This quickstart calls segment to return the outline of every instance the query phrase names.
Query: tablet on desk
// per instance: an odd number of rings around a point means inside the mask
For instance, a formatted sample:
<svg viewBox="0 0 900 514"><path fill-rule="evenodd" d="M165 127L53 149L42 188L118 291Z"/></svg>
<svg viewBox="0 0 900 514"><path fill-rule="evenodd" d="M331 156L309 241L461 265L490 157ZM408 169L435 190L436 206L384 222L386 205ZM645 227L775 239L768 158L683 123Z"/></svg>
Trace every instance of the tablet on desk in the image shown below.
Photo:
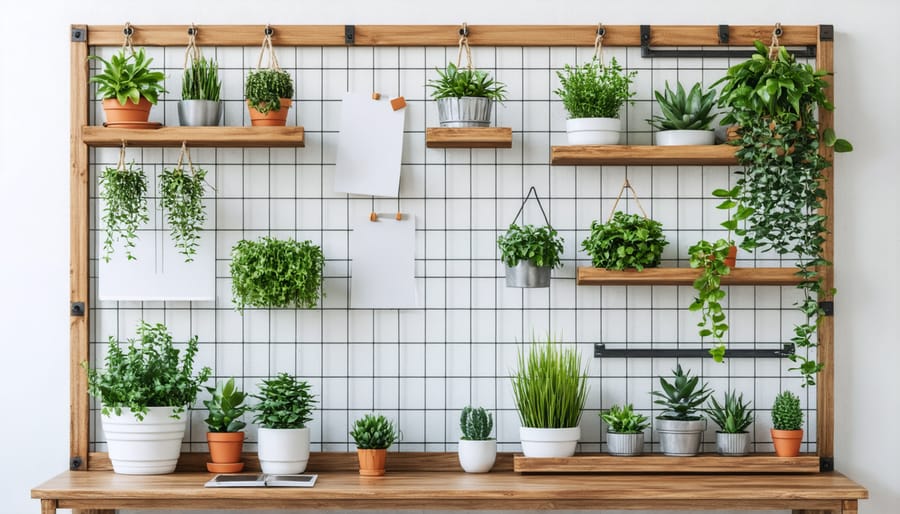
<svg viewBox="0 0 900 514"><path fill-rule="evenodd" d="M205 483L205 487L313 487L317 479L317 475L313 474L221 474L217 475Z"/></svg>

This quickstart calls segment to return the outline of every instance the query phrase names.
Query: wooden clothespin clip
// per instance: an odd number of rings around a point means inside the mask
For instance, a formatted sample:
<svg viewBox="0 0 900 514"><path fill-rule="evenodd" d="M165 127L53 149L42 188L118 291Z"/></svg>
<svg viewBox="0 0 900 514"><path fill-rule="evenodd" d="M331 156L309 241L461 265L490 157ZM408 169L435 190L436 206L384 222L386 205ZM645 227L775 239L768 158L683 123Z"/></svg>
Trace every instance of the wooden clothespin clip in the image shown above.
<svg viewBox="0 0 900 514"><path fill-rule="evenodd" d="M403 218L403 214L399 211L398 210L394 218L398 221L401 221Z"/></svg>
<svg viewBox="0 0 900 514"><path fill-rule="evenodd" d="M375 222L378 220L378 216L376 212L374 211L373 210L370 214L369 219L370 221Z"/></svg>
<svg viewBox="0 0 900 514"><path fill-rule="evenodd" d="M373 92L372 95L372 99L375 100L380 100L381 96L382 95L378 92Z"/></svg>

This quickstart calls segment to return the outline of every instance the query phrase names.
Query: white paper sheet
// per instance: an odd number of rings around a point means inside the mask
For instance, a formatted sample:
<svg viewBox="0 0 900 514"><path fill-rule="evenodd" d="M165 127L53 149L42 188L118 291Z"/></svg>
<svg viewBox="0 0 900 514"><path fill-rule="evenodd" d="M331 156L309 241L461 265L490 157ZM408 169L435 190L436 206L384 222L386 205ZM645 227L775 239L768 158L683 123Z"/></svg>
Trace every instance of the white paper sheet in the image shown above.
<svg viewBox="0 0 900 514"><path fill-rule="evenodd" d="M356 194L384 196L397 196L399 188L403 137L406 108L393 111L389 99L373 100L370 95L346 93L342 99L340 132L337 151L334 185L335 191Z"/></svg>
<svg viewBox="0 0 900 514"><path fill-rule="evenodd" d="M398 309L417 307L417 294L415 276L415 216L405 215L403 219L398 221L392 217L381 217L375 223L364 218L352 224L350 255L351 260L350 297L351 308Z"/></svg>

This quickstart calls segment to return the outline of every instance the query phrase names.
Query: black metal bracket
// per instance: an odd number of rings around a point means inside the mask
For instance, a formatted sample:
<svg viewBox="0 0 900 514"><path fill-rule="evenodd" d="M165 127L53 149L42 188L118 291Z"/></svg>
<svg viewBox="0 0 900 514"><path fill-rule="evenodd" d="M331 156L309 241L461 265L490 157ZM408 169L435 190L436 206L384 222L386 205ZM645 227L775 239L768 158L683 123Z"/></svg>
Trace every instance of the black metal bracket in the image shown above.
<svg viewBox="0 0 900 514"><path fill-rule="evenodd" d="M718 38L719 44L728 44L730 36L730 30L728 25L720 24L718 27Z"/></svg>
<svg viewBox="0 0 900 514"><path fill-rule="evenodd" d="M71 42L86 42L87 38L87 29L83 28L71 28Z"/></svg>
<svg viewBox="0 0 900 514"><path fill-rule="evenodd" d="M264 34L267 36L272 36L274 33L274 29L273 29L268 25L267 25L264 30Z"/></svg>
<svg viewBox="0 0 900 514"><path fill-rule="evenodd" d="M834 461L833 457L820 457L820 472L827 472L834 471Z"/></svg>
<svg viewBox="0 0 900 514"><path fill-rule="evenodd" d="M469 36L469 32L468 28L466 24L463 24L463 25L458 31L459 36L463 37L467 37Z"/></svg>
<svg viewBox="0 0 900 514"><path fill-rule="evenodd" d="M187 30L187 34L190 36L195 36L198 31L197 30L195 27L189 27Z"/></svg>
<svg viewBox="0 0 900 514"><path fill-rule="evenodd" d="M651 31L651 25L640 25L641 55L645 58L736 58L747 59L757 52L753 50L713 49L658 49L650 47ZM816 46L809 45L804 47L794 49L789 52L797 58L816 58ZM729 37L729 30L727 25L719 25L719 44L727 44Z"/></svg>
<svg viewBox="0 0 900 514"><path fill-rule="evenodd" d="M75 316L85 316L85 306L84 302L72 302L70 306L70 315Z"/></svg>
<svg viewBox="0 0 900 514"><path fill-rule="evenodd" d="M355 25L345 25L344 30L345 45L355 45Z"/></svg>
<svg viewBox="0 0 900 514"><path fill-rule="evenodd" d="M827 24L828 25L822 24L824 25L819 25L819 37L820 41L834 41L834 29L833 25Z"/></svg>
<svg viewBox="0 0 900 514"><path fill-rule="evenodd" d="M70 459L70 470L74 471L80 469L83 463L83 459L79 456L75 456Z"/></svg>
<svg viewBox="0 0 900 514"><path fill-rule="evenodd" d="M819 306L825 316L834 316L834 301L820 301Z"/></svg>
<svg viewBox="0 0 900 514"><path fill-rule="evenodd" d="M126 26L123 30L123 35L126 36L132 36L134 32L134 31L133 27L129 26Z"/></svg>
<svg viewBox="0 0 900 514"><path fill-rule="evenodd" d="M678 349L674 348L660 349L607 349L605 343L594 343L594 358L701 358L710 357L707 349ZM725 358L785 358L794 354L794 345L789 343L782 345L781 349L726 350Z"/></svg>

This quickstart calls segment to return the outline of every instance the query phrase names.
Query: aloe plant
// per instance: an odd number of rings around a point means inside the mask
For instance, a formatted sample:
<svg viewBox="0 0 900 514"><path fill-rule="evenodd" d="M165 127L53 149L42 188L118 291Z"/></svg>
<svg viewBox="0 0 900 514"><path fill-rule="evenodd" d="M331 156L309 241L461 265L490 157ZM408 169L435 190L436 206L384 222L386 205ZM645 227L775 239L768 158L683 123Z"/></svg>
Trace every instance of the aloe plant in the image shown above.
<svg viewBox="0 0 900 514"><path fill-rule="evenodd" d="M671 90L667 81L662 95L658 90L654 92L658 104L663 116L654 115L651 119L646 120L657 130L709 130L716 114L711 112L716 102L716 90L711 90L704 94L700 82L694 84L687 94L679 81L675 93Z"/></svg>
<svg viewBox="0 0 900 514"><path fill-rule="evenodd" d="M659 398L653 402L667 409L656 419L662 419L683 421L698 420L703 418L696 413L712 393L708 388L706 383L699 387L699 377L690 377L691 370L684 372L679 363L673 372L674 381L670 383L663 377L658 378L663 391L654 391L650 394Z"/></svg>
<svg viewBox="0 0 900 514"><path fill-rule="evenodd" d="M452 63L448 63L445 70L436 69L440 78L429 81L428 87L435 88L431 95L435 100L443 98L483 97L498 101L502 101L506 98L505 85L501 82L494 80L487 72L474 69L461 69Z"/></svg>
<svg viewBox="0 0 900 514"><path fill-rule="evenodd" d="M753 416L749 401L744 402L743 398L743 394L738 395L735 391L725 392L723 403L719 403L715 397L710 397L711 406L704 410L709 416L720 428L722 433L745 433L747 428L753 423Z"/></svg>

